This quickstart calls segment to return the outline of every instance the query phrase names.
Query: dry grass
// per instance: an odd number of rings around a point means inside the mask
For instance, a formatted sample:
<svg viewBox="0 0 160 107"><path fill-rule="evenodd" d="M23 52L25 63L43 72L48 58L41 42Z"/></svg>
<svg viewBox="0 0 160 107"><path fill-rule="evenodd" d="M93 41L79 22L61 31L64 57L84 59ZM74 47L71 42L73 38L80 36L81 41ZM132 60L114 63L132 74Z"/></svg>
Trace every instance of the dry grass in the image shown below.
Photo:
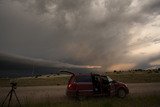
<svg viewBox="0 0 160 107"><path fill-rule="evenodd" d="M21 105L24 107L159 107L160 105L160 96L153 95L155 96L129 96L123 99L115 98L116 97L112 98L97 98L87 99L83 101L77 101L69 99L68 99L61 101L55 102L50 98L48 98L44 100L38 102L26 100L27 101L23 104ZM14 105L17 107L18 107L18 105Z"/></svg>

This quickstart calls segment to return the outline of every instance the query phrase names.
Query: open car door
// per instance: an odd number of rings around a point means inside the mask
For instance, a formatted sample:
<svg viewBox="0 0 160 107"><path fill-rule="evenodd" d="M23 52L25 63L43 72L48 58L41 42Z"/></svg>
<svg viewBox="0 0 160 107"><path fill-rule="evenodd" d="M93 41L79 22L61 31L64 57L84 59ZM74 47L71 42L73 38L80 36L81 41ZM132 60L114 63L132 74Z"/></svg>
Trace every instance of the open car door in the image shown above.
<svg viewBox="0 0 160 107"><path fill-rule="evenodd" d="M114 80L113 80L109 77L107 76L109 83L109 94L110 96L114 96L116 94L116 90L114 82Z"/></svg>

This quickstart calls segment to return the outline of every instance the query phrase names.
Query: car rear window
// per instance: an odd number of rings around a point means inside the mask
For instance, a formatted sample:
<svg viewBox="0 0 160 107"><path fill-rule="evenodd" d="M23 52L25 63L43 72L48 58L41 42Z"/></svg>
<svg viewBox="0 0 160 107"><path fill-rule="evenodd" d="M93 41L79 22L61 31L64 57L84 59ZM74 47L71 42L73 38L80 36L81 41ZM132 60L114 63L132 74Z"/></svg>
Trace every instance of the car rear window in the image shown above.
<svg viewBox="0 0 160 107"><path fill-rule="evenodd" d="M92 82L92 80L91 76L77 76L76 78L76 82Z"/></svg>

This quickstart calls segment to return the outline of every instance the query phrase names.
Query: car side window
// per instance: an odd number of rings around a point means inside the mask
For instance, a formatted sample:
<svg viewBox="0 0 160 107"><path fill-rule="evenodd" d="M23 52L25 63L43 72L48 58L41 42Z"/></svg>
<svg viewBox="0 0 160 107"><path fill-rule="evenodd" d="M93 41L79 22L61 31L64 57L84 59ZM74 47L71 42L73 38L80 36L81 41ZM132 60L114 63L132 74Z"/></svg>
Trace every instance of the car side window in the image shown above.
<svg viewBox="0 0 160 107"><path fill-rule="evenodd" d="M108 83L109 81L107 77L105 76L100 77L102 78L102 82L104 83Z"/></svg>
<svg viewBox="0 0 160 107"><path fill-rule="evenodd" d="M92 80L91 76L76 76L76 82L92 82Z"/></svg>

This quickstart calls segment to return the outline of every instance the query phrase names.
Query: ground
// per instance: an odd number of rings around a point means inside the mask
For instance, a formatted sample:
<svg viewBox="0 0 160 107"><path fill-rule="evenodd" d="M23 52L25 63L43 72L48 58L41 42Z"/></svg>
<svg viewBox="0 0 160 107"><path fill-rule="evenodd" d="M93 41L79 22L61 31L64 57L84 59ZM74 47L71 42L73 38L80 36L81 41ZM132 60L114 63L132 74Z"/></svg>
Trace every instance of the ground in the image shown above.
<svg viewBox="0 0 160 107"><path fill-rule="evenodd" d="M118 80L127 83L128 86L130 91L129 95L125 98L124 99L120 99L115 97L111 98L91 98L84 101L78 101L78 102L71 99L68 99L65 95L66 84L69 77L67 76L59 76L47 78L49 77L45 76L38 78L19 78L18 80L19 86L16 90L16 92L21 102L24 107L29 107L27 106L33 107L37 106L38 107L53 107L51 106L57 107L61 107L65 106L71 107L75 106L80 107L84 106L93 107L107 107L105 106L114 107L143 107L141 106L148 107L159 107L160 105L160 78L160 74L152 73L153 74L143 73L125 73L117 74L113 73L111 74L107 74L109 75L116 80ZM0 86L0 101L4 101L3 100L10 89L9 85L4 84L10 81L7 79L1 79ZM13 96L13 101L11 102L17 104L14 98Z"/></svg>

